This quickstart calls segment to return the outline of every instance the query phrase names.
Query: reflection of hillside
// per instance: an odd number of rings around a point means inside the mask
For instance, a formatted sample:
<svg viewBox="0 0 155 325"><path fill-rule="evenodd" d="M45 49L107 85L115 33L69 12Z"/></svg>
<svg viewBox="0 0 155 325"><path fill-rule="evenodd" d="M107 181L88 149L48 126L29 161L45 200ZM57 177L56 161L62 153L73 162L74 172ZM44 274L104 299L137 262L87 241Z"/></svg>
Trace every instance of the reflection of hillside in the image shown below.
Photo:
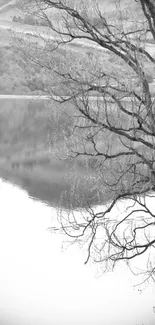
<svg viewBox="0 0 155 325"><path fill-rule="evenodd" d="M91 186L93 183L92 179L94 174L85 170L87 169L80 167L76 168L73 174L73 162L68 162L68 167L66 162L51 160L51 163L43 167L39 165L32 169L20 168L15 169L17 170L12 170L8 164L2 165L0 163L0 176L14 184L16 184L28 191L29 195L34 198L46 202L52 206L57 206L67 208L71 206L74 208L78 208L85 207L89 205L96 205L100 202L104 202L109 199L108 193L103 195L101 192L100 198L97 192L97 186L93 191ZM77 182L76 192L75 193L74 183L75 179Z"/></svg>
<svg viewBox="0 0 155 325"><path fill-rule="evenodd" d="M86 204L89 200L90 203L97 203L98 197L95 197L95 192L91 190L91 186L84 178L88 179L89 172L85 164L80 162L75 164L73 160L62 161L58 160L55 150L54 145L58 146L61 152L64 150L62 142L60 129L65 128L67 133L68 127L68 117L66 120L66 115L61 114L56 124L54 116L58 104L53 104L53 114L52 112L51 103L47 101L29 101L19 100L15 101L7 100L1 101L1 115L0 128L1 132L0 149L0 176L12 182L20 185L27 190L31 196L47 201L52 205L58 204L63 194L63 205L72 204L77 207L77 206ZM73 190L75 177L78 178L78 197L70 197L70 194ZM49 148L48 139L50 136L51 148ZM89 179L92 183L92 178Z"/></svg>

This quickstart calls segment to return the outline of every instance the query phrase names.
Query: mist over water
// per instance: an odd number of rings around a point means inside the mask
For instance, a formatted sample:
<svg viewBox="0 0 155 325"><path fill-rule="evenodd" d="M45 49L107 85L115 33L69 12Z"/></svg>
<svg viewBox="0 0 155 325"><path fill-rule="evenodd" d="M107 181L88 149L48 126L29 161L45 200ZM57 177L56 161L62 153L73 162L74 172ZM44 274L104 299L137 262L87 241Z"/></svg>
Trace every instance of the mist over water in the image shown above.
<svg viewBox="0 0 155 325"><path fill-rule="evenodd" d="M0 258L1 262L0 275L0 325L34 325L79 324L83 325L87 324L98 325L153 325L155 320L155 315L153 312L153 305L155 305L155 288L148 285L142 292L139 287L134 288L132 283L138 283L138 278L135 279L129 272L126 267L121 265L116 271L106 274L101 277L96 277L97 273L95 267L90 265L84 266L84 255L77 246L72 246L62 253L61 251L62 239L60 236L52 234L46 230L52 224L52 219L56 213L56 209L46 206L43 203L35 201L28 197L27 192L1 180L0 182L1 202L0 225Z"/></svg>

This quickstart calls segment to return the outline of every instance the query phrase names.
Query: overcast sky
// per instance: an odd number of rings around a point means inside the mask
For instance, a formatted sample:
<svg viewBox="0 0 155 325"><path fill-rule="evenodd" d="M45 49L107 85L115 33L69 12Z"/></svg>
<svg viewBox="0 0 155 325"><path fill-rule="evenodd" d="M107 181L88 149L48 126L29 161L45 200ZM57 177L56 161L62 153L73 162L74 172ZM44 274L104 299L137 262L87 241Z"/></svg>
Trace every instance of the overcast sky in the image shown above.
<svg viewBox="0 0 155 325"><path fill-rule="evenodd" d="M151 325L155 324L155 315L153 312L153 305L155 305L155 288L152 286L148 287L141 293L131 285L132 278L126 270L122 269L98 278L95 277L95 269L88 266L84 266L84 257L77 247L73 246L64 253L61 253L61 242L59 238L54 236L45 229L50 225L51 217L55 214L54 210L30 199L26 192L0 181L1 204L0 219L0 325L71 325Z"/></svg>

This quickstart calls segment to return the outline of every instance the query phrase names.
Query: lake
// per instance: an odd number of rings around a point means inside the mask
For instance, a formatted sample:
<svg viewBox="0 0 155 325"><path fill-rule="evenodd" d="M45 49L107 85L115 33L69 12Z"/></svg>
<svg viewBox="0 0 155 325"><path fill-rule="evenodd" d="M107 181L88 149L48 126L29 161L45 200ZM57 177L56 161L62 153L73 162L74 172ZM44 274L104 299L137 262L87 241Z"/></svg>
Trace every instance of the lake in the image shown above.
<svg viewBox="0 0 155 325"><path fill-rule="evenodd" d="M126 267L122 264L114 271L99 277L100 271L93 265L84 265L85 258L84 251L79 250L78 246L74 245L70 247L62 253L62 236L52 234L47 230L57 212L55 208L50 207L39 201L35 201L29 197L27 191L21 189L1 179L0 180L1 205L0 222L0 259L1 263L0 272L0 325L67 325L72 324L83 325L87 324L98 325L153 325L155 322L155 315L153 312L153 306L155 306L155 288L152 284L145 287L134 287L133 285L138 283L140 279L132 275Z"/></svg>

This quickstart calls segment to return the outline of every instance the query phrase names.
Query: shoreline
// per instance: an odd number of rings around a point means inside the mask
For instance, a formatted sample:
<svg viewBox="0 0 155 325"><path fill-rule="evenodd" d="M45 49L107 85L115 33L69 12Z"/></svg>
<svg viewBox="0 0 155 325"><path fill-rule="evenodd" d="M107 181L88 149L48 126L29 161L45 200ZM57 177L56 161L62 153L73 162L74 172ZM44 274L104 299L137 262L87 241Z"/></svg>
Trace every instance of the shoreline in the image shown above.
<svg viewBox="0 0 155 325"><path fill-rule="evenodd" d="M10 164L0 162L0 177L6 181L22 189L27 191L28 195L35 200L41 201L49 206L54 207L65 209L75 209L79 210L86 207L90 206L94 206L103 203L107 202L107 198L99 197L97 194L97 188L92 192L90 188L89 182L92 182L86 179L89 177L89 170L86 175L86 170L78 168L76 169L70 165L66 166L62 164L57 167L56 165L48 164L43 166L37 165L31 169L26 168L22 167L12 169Z"/></svg>

